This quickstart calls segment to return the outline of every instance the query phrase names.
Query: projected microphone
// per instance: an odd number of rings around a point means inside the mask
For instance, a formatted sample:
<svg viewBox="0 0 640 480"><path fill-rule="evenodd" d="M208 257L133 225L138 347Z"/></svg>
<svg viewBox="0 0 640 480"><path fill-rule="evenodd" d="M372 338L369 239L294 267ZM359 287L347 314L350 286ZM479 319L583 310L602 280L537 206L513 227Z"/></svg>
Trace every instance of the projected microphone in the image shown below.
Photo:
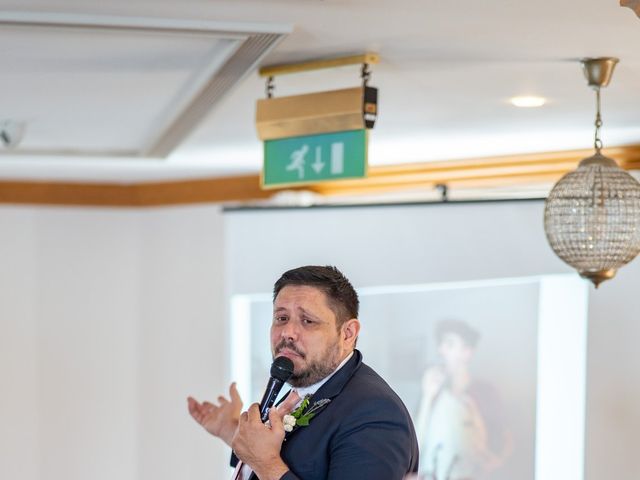
<svg viewBox="0 0 640 480"><path fill-rule="evenodd" d="M264 395L260 403L260 412L262 421L265 422L268 420L268 414L269 410L273 405L279 392L282 388L283 384L290 378L293 373L294 367L293 363L288 357L280 356L273 361L270 371L271 378L269 380Z"/></svg>

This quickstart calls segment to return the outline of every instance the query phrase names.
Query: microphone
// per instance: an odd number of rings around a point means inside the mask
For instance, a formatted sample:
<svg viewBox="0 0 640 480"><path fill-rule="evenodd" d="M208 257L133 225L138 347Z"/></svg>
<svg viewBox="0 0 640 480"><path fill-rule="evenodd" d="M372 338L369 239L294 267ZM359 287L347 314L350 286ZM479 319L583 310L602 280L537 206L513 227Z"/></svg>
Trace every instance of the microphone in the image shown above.
<svg viewBox="0 0 640 480"><path fill-rule="evenodd" d="M269 410L273 405L277 397L285 382L292 376L294 369L293 363L288 357L280 356L273 361L270 371L270 378L268 382L262 399L260 403L260 408L261 420L265 423L268 419L268 414Z"/></svg>

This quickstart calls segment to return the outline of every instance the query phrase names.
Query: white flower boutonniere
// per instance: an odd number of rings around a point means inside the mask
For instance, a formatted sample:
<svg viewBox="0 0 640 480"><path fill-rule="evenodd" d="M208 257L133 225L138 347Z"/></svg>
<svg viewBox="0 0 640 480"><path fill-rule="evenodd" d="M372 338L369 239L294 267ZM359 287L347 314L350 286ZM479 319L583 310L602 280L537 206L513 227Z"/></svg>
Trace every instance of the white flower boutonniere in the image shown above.
<svg viewBox="0 0 640 480"><path fill-rule="evenodd" d="M299 407L290 414L283 417L284 430L287 432L293 431L294 427L308 426L310 421L317 413L317 412L331 401L330 399L324 399L316 401L309 408L309 397L305 397Z"/></svg>
<svg viewBox="0 0 640 480"><path fill-rule="evenodd" d="M289 414L288 414L283 417L283 421L284 427L285 432L291 432L296 423L296 418Z"/></svg>

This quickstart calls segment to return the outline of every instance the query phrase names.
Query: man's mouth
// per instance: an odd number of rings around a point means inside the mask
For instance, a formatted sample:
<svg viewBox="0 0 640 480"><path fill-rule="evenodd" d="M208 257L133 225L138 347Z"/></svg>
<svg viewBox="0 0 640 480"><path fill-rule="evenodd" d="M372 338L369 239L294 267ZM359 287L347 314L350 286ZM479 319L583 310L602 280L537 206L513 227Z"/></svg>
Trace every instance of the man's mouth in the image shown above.
<svg viewBox="0 0 640 480"><path fill-rule="evenodd" d="M288 357L295 356L302 358L306 356L298 348L293 345L278 345L276 349L276 356L283 355Z"/></svg>
<svg viewBox="0 0 640 480"><path fill-rule="evenodd" d="M277 355L292 356L296 356L301 357L301 355L299 353L295 352L290 349L286 348L284 348L277 352L279 354Z"/></svg>

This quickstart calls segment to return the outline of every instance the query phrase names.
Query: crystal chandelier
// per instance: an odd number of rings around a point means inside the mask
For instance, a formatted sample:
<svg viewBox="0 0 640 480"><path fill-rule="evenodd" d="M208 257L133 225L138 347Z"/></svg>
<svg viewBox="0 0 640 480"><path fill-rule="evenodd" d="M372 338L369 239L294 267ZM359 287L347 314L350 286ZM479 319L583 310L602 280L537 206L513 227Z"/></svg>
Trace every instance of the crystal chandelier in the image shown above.
<svg viewBox="0 0 640 480"><path fill-rule="evenodd" d="M560 179L551 191L545 203L544 225L547 238L552 249L562 260L577 270L581 276L592 281L597 288L601 282L613 278L617 269L634 259L640 251L640 183L623 169L612 159L602 155L600 99L600 89L608 85L618 58L593 58L581 60L589 84L596 92L595 154L582 160L575 171L570 172Z"/></svg>

